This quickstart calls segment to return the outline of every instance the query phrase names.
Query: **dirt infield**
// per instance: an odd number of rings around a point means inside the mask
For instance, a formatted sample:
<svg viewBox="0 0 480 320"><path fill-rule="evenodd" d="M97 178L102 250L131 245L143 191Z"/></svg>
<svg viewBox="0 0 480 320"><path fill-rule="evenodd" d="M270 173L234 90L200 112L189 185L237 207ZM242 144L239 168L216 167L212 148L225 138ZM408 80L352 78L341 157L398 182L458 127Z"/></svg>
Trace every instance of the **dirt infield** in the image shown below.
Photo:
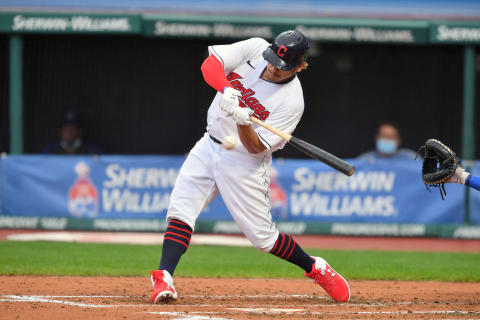
<svg viewBox="0 0 480 320"><path fill-rule="evenodd" d="M353 299L349 303L337 304L327 298L321 289L308 280L222 279L197 279L177 278L176 284L180 297L174 304L151 305L151 286L149 278L67 277L4 276L0 278L0 313L2 319L184 319L196 320L209 319L379 319L476 319L480 317L480 285L475 283L405 282L383 281L351 281Z"/></svg>
<svg viewBox="0 0 480 320"><path fill-rule="evenodd" d="M351 281L352 297L350 302L343 304L334 303L326 296L321 288L314 286L312 280L218 279L198 279L176 278L176 286L181 298L173 304L151 305L151 286L149 277L132 278L81 277L0 276L0 319L188 319L192 320L261 319L480 319L480 283L461 283L382 281ZM480 252L480 240L463 240L416 238L337 237L331 236L297 236L297 240L303 247L362 250L367 249L388 250ZM39 231L0 230L0 239L7 239L10 235L34 233ZM106 237L110 239L117 235L110 233L89 233L87 238L96 237ZM158 242L160 235L143 234Z"/></svg>

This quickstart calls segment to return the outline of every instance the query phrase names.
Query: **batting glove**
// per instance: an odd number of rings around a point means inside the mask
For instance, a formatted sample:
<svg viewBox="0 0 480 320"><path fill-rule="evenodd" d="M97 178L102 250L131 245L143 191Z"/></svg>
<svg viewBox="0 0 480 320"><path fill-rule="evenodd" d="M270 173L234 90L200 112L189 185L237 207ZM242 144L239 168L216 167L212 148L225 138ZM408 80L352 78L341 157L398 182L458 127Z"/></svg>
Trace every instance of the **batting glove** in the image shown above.
<svg viewBox="0 0 480 320"><path fill-rule="evenodd" d="M252 120L251 122L250 117L253 113L252 109L247 108L237 107L233 110L232 117L232 119L239 125L252 125Z"/></svg>
<svg viewBox="0 0 480 320"><path fill-rule="evenodd" d="M232 115L235 109L239 107L239 102L238 98L239 96L240 98L241 94L238 90L236 90L230 87L225 87L223 91L223 94L219 104L220 109L224 111L228 115Z"/></svg>

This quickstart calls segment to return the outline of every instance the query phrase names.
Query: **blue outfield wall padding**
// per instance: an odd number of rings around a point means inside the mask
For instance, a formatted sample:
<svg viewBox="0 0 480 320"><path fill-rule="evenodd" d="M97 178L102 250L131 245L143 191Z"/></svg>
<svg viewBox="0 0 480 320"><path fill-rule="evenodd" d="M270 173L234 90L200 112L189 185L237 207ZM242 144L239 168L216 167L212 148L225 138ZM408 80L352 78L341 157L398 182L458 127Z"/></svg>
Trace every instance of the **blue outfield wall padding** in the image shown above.
<svg viewBox="0 0 480 320"><path fill-rule="evenodd" d="M170 195L180 168L184 160L184 156L61 156L21 155L2 158L0 168L1 214L6 216L42 217L80 219L152 219L164 221ZM438 189L427 191L420 177L421 161L405 160L401 161L377 160L373 163L368 159L351 159L357 170L354 176L348 177L331 169L318 161L289 159L285 160L274 160L271 172L271 213L276 222L333 223L431 224L461 224L463 220L465 186L448 184L446 200L442 202ZM219 196L201 212L199 221L233 221L220 196ZM473 207L478 208L479 194L475 194ZM474 214L471 219L479 223L478 214Z"/></svg>

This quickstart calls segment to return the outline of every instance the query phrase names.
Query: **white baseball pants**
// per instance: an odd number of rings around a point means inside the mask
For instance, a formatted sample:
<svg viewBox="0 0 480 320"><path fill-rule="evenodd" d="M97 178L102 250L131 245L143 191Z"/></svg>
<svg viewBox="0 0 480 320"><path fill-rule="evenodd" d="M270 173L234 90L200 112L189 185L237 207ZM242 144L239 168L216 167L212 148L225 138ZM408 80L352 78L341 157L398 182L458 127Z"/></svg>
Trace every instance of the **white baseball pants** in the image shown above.
<svg viewBox="0 0 480 320"><path fill-rule="evenodd" d="M271 157L267 156L263 159L242 153L235 150L227 151L220 145L212 141L207 132L194 146L181 168L171 195L167 216L167 220L174 218L186 222L193 230L197 218L202 210L214 197L220 193L230 213L240 229L254 246L260 250L270 252L279 234L272 220L270 212L270 196L269 192Z"/></svg>

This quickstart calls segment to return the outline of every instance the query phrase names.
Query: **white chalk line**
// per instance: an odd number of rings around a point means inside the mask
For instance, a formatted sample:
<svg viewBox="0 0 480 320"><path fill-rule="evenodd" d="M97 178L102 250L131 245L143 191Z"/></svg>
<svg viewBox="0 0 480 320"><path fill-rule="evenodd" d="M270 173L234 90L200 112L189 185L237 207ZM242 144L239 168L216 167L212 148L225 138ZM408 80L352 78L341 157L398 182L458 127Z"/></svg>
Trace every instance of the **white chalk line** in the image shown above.
<svg viewBox="0 0 480 320"><path fill-rule="evenodd" d="M331 300L325 296L318 296L294 294L279 294L275 295L181 295L181 298L206 299L277 299L300 298L324 300L326 301ZM145 295L92 295L29 295L29 297L48 298L64 298L68 299L83 298L100 299L104 298L121 299L141 298L145 298ZM351 303L345 304L342 306L384 306L405 305L414 304L414 302L408 301L399 301L401 302L381 303ZM335 307L339 305L332 302L331 304L309 304L305 306L331 307ZM417 305L426 304L435 304L437 303L416 302ZM461 304L463 303L450 302L448 304ZM209 306L211 305L204 304L204 306Z"/></svg>
<svg viewBox="0 0 480 320"><path fill-rule="evenodd" d="M289 309L267 308L225 308L230 313L242 314L247 313L278 314L301 315L347 315L351 314L362 315L394 315L409 314L432 315L448 314L465 315L478 315L480 312L471 311L449 310L437 310L403 311L330 311L316 312L303 309ZM87 308L107 308L132 307L138 307L138 304L106 305L81 303L77 302L43 298L32 296L5 295L0 301L7 302L34 302L59 304ZM224 314L227 312L212 311L214 312L202 311L176 312L170 312L164 311L162 312L146 312L150 314L158 314L174 316L182 316L178 319L194 319L198 320L203 319L225 320L225 318L219 318L199 316L192 316L192 314L208 314L217 315ZM192 307L190 304L188 307ZM218 305L213 306L218 307Z"/></svg>
<svg viewBox="0 0 480 320"><path fill-rule="evenodd" d="M193 315L193 316L190 314L221 314L218 312L191 312L187 313L183 312L146 312L144 313L151 314L159 315L172 316L181 316L181 318L170 319L173 320L183 320L187 319L192 320L208 320L206 319L215 320L230 320L232 319L206 316Z"/></svg>
<svg viewBox="0 0 480 320"><path fill-rule="evenodd" d="M220 295L216 296L196 295L182 295L181 298L226 299L233 299L248 298L252 299L257 298L280 299L291 298L317 298L315 296L292 294L286 294L282 295ZM79 299L83 298L96 299L118 299L145 298L145 296L136 295L130 296L89 295L78 295L74 296L70 295L29 295L25 296L19 295L15 297L25 297L53 299ZM348 303L342 304L342 307L385 307L403 305L437 305L439 303L429 302L396 301L398 302L376 303ZM329 304L325 303L311 304L295 304L296 306L307 307L338 307L338 304L332 302ZM174 304L178 307L211 307L218 306L218 302L217 304ZM152 306L152 304L124 304L123 306ZM464 304L460 302L449 302L449 305ZM318 298L326 300L326 297L318 297Z"/></svg>
<svg viewBox="0 0 480 320"><path fill-rule="evenodd" d="M233 313L235 314L256 313L269 314L273 315L277 314L300 315L348 315L352 314L361 315L396 315L409 314L432 315L444 315L448 314L457 315L479 315L480 312L472 311L450 310L426 310L404 311L325 311L319 312L305 310L307 309L263 308L245 307L243 308L225 308L224 311L203 311L173 312L164 311L146 312L152 314L159 314L183 317L177 319L197 319L195 320L205 319L228 320L224 318L216 318L200 316L191 316L194 314L203 315L207 314L216 315L221 315ZM150 304L93 304L68 301L54 299L37 296L3 295L0 302L30 302L59 304L85 308L115 308L126 307L155 306ZM124 298L128 298L131 296L91 296L89 297L103 298L107 297ZM173 304L170 306L180 307L182 306L190 308L200 306L190 305L181 305ZM220 307L217 303L216 305L203 305L206 307ZM374 307L380 305L365 304L361 305ZM77 298L82 297L84 298L89 296L68 296ZM338 305L323 305L326 306L332 306L339 307ZM163 305L157 305L157 307L166 307ZM388 306L385 304L381 304L380 306ZM345 304L341 306L347 306L350 304Z"/></svg>
<svg viewBox="0 0 480 320"><path fill-rule="evenodd" d="M281 314L290 315L349 315L353 314L358 315L400 315L407 314L430 315L445 315L449 314L454 315L478 315L480 312L471 311L449 310L428 310L406 311L322 311L324 312L307 311L303 309L287 309L265 308L226 308L227 312L215 311L202 311L176 312L160 311L144 312L150 314L176 316L186 316L194 314L217 315L253 313L275 315Z"/></svg>
<svg viewBox="0 0 480 320"><path fill-rule="evenodd" d="M174 318L169 320L232 320L234 319L223 318L204 316L183 316L180 318Z"/></svg>
<svg viewBox="0 0 480 320"><path fill-rule="evenodd" d="M57 300L41 298L36 299L30 298L32 299L24 299L17 297L13 298L8 299L0 298L0 302L41 302L58 303L62 302L63 304L67 303L71 305L76 305L81 303L69 301ZM78 306L88 307L92 306L96 308L105 307L105 308L126 307L135 307L144 306L159 307L163 307L166 305L142 304L107 304L109 305L101 304L84 304ZM402 303L398 303L382 304L343 304L341 308L350 307L386 307L400 305L410 305L413 303L409 302ZM215 304L171 304L171 306L178 307L186 307L190 308L192 307L201 308L220 307L223 305ZM340 307L336 304L295 304L295 306L300 307L308 308L309 307L331 307L336 308Z"/></svg>
<svg viewBox="0 0 480 320"><path fill-rule="evenodd" d="M42 297L28 296L5 295L0 301L5 302L30 302L45 303L60 304L79 307L90 308L112 308L127 307L150 306L150 304L142 304L144 305L138 304L94 304L69 301L53 299L41 298Z"/></svg>
<svg viewBox="0 0 480 320"><path fill-rule="evenodd" d="M182 297L187 298L194 298L217 299L224 299L235 298L233 299L241 298L256 299L260 298L271 299L297 298L319 299L326 300L326 297L320 296L303 295L295 294L280 294L276 295L182 295ZM94 298L92 299L101 298L140 298L145 297L138 295L129 296L125 296L111 295L112 296L104 295L49 295L29 295L29 297L48 298Z"/></svg>
<svg viewBox="0 0 480 320"><path fill-rule="evenodd" d="M197 305L187 304L156 305L149 303L151 304L96 304L82 303L71 301L41 298L37 296L2 296L7 298L0 298L0 302L31 302L46 303L63 304L73 306L83 307L90 308L106 308L129 307L163 307L167 306L178 307L186 307L190 308L195 307L219 307L219 304L201 304Z"/></svg>
<svg viewBox="0 0 480 320"><path fill-rule="evenodd" d="M143 296L128 296L108 295L28 295L29 297L44 298L139 298ZM24 296L22 295L17 295L20 296Z"/></svg>
<svg viewBox="0 0 480 320"><path fill-rule="evenodd" d="M400 314L407 314L411 313L416 314L461 314L465 315L480 314L480 312L471 311L443 310L431 310L409 311L343 311L325 311L321 312L311 311L307 311L303 309L286 309L264 308L226 308L228 310L241 311L249 313L261 313L272 314L283 313L292 315L297 314L306 314L319 315L336 314L340 315L353 314L359 314L370 315L383 314L387 315Z"/></svg>
<svg viewBox="0 0 480 320"><path fill-rule="evenodd" d="M29 302L34 298L41 299L56 299L60 298L67 299L87 298L96 299L111 299L109 298L118 299L143 298L146 296L131 296L99 295L34 295L22 296L20 295L16 296L10 295L2 297L9 297L20 301L24 297L29 297L24 301ZM392 303L350 303L342 305L345 307L367 307L405 305L413 304L413 302L396 302ZM174 304L178 307L211 307L218 306L218 304ZM337 307L339 306L333 303L331 304L296 304L296 306L309 307ZM214 296L219 299L234 298L240 298L245 296L237 295L232 295L228 296ZM197 295L186 295L181 297L200 298L212 298L212 297ZM275 295L270 297L283 298L294 297L298 297L298 295ZM123 306L153 306L150 304L124 304ZM13 301L3 299L2 302L11 302ZM251 297L265 296L267 295L256 295ZM112 307L112 305L106 305L104 306ZM101 304L96 306L102 306Z"/></svg>

